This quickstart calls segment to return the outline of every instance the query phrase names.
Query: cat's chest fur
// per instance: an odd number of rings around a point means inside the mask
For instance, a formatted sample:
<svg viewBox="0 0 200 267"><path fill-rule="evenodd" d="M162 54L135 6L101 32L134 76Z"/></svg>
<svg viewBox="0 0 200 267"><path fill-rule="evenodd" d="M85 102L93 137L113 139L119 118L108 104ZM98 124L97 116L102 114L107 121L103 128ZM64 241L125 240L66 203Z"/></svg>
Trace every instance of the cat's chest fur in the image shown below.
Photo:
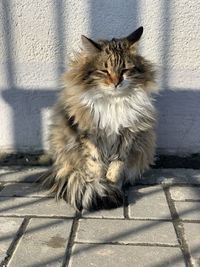
<svg viewBox="0 0 200 267"><path fill-rule="evenodd" d="M88 96L83 98L81 102L89 107L93 118L93 120L97 127L98 128L105 131L108 135L119 134L120 129L127 128L134 129L140 120L142 122L146 117L152 116L153 108L151 101L145 93L141 92L136 93L131 95L115 97L116 96L105 96L97 98L90 97Z"/></svg>

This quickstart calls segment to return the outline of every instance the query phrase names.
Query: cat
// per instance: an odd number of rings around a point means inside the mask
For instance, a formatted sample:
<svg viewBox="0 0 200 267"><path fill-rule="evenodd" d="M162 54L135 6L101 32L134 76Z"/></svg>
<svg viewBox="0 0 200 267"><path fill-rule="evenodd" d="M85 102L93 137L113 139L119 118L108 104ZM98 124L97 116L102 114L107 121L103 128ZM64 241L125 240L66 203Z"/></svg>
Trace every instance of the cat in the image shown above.
<svg viewBox="0 0 200 267"><path fill-rule="evenodd" d="M137 44L143 32L142 26L125 38L108 40L94 41L82 35L82 49L71 62L70 69L64 76L64 87L55 106L50 129L50 149L53 161L52 169L43 177L45 183L55 195L57 199L63 198L77 210L85 209L90 210L104 208L114 208L120 206L123 202L122 188L124 184L132 183L154 162L156 113L151 94L155 85L155 71L153 65L138 53Z"/></svg>

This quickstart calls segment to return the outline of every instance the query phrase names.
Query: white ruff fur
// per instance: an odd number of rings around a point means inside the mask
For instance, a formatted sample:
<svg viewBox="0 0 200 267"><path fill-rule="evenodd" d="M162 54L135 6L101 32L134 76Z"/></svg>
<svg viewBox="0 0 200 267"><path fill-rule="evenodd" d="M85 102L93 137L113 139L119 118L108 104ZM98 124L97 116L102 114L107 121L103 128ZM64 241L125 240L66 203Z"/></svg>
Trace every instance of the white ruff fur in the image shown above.
<svg viewBox="0 0 200 267"><path fill-rule="evenodd" d="M99 128L105 130L108 135L119 134L120 128L133 128L140 119L140 121L146 118L152 118L154 113L154 108L152 104L152 100L150 96L141 89L133 89L125 94L109 94L102 90L94 89L92 92L90 91L84 94L81 99L82 104L90 108L94 121Z"/></svg>

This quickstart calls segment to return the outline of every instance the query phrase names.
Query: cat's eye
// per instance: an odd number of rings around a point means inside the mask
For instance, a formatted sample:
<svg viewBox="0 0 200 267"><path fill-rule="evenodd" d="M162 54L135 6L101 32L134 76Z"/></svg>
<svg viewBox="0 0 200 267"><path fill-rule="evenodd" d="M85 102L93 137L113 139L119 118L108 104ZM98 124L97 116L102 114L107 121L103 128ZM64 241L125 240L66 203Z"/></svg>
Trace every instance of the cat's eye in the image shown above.
<svg viewBox="0 0 200 267"><path fill-rule="evenodd" d="M135 67L137 66L133 66L131 67L122 69L122 75L127 72L129 71L140 72L139 68Z"/></svg>
<svg viewBox="0 0 200 267"><path fill-rule="evenodd" d="M130 70L131 69L125 68L123 70L122 68L122 73L124 73Z"/></svg>
<svg viewBox="0 0 200 267"><path fill-rule="evenodd" d="M134 68L126 68L122 69L121 74L122 72L122 75L127 72L133 69Z"/></svg>
<svg viewBox="0 0 200 267"><path fill-rule="evenodd" d="M99 70L100 73L103 73L109 75L109 74L108 70L102 69L104 70Z"/></svg>
<svg viewBox="0 0 200 267"><path fill-rule="evenodd" d="M102 73L109 74L108 70L104 69L98 70Z"/></svg>

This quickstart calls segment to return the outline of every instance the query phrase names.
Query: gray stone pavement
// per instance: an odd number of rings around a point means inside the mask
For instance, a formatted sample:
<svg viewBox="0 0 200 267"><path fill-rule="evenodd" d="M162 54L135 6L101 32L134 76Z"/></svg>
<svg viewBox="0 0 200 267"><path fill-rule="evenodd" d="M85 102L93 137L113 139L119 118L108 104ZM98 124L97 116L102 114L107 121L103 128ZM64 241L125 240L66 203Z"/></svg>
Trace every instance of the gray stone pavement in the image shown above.
<svg viewBox="0 0 200 267"><path fill-rule="evenodd" d="M155 169L150 171L134 186L124 191L124 206L113 210L103 210L95 212L82 211L82 213L77 213L63 201L57 202L34 182L45 168L3 167L0 171L0 266L19 267L40 267L44 266L87 267L91 266L96 267L165 267L200 266L200 170L178 169Z"/></svg>

